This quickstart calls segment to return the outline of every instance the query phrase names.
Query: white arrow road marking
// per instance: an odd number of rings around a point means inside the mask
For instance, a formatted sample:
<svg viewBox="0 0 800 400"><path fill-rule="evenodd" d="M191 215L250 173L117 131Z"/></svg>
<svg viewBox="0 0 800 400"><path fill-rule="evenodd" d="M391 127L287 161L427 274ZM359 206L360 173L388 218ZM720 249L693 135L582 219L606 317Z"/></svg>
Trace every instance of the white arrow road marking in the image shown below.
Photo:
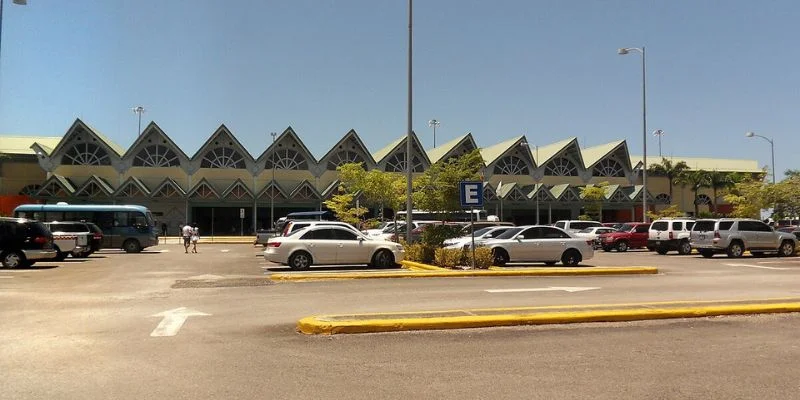
<svg viewBox="0 0 800 400"><path fill-rule="evenodd" d="M724 265L736 267L745 267L762 269L779 270L787 270L791 268L787 268L775 267L762 266L746 264L738 264L728 263Z"/></svg>
<svg viewBox="0 0 800 400"><path fill-rule="evenodd" d="M602 289L599 287L549 287L545 288L530 288L508 289L490 289L485 291L489 293L506 293L529 292L552 291L556 291L577 292L584 291Z"/></svg>
<svg viewBox="0 0 800 400"><path fill-rule="evenodd" d="M224 249L220 250L221 252L226 253L230 251L229 249Z"/></svg>
<svg viewBox="0 0 800 400"><path fill-rule="evenodd" d="M208 316L212 315L183 307L172 309L150 316L153 317L164 317L154 330L150 334L151 337L160 337L175 336L181 328L189 316Z"/></svg>
<svg viewBox="0 0 800 400"><path fill-rule="evenodd" d="M14 276L2 275L0 275L0 279L10 279L14 278Z"/></svg>
<svg viewBox="0 0 800 400"><path fill-rule="evenodd" d="M171 251L168 249L163 249L158 251L160 253L166 253Z"/></svg>

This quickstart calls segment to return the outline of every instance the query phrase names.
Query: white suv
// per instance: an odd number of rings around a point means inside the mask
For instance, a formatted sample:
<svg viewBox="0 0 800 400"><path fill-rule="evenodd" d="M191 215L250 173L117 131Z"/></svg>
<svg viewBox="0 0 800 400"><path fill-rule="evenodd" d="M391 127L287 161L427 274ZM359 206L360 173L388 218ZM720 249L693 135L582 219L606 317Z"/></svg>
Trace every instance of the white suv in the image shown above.
<svg viewBox="0 0 800 400"><path fill-rule="evenodd" d="M556 227L564 230L570 233L576 233L587 228L594 227L603 227L602 223L595 221L571 220L559 220L553 225Z"/></svg>
<svg viewBox="0 0 800 400"><path fill-rule="evenodd" d="M660 219L653 222L649 229L647 247L650 250L654 250L659 254L663 255L670 251L676 251L681 255L687 255L691 253L690 232L696 220L688 219Z"/></svg>

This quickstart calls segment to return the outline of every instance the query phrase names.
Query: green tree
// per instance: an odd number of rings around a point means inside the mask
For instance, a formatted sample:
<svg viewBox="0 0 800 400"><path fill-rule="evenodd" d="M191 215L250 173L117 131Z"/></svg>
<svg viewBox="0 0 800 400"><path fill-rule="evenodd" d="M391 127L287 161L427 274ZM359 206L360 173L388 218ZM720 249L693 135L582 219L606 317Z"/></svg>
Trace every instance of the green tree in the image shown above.
<svg viewBox="0 0 800 400"><path fill-rule="evenodd" d="M710 183L708 171L702 170L691 170L682 172L676 179L676 183L678 183L687 186L693 192L694 216L698 216L699 212L698 197L698 190L704 187L709 187Z"/></svg>
<svg viewBox="0 0 800 400"><path fill-rule="evenodd" d="M800 177L800 169L787 169L784 173L787 178L796 177Z"/></svg>
<svg viewBox="0 0 800 400"><path fill-rule="evenodd" d="M708 172L707 178L708 180L708 185L712 190L712 213L717 214L718 195L718 191L724 191L731 188L734 184L734 181L729 173L720 172L715 170Z"/></svg>
<svg viewBox="0 0 800 400"><path fill-rule="evenodd" d="M766 184L767 201L774 205L774 211L773 218L778 219L789 218L793 219L800 215L800 175L795 175L783 180L773 185Z"/></svg>
<svg viewBox="0 0 800 400"><path fill-rule="evenodd" d="M398 226L396 216L397 212L404 207L406 196L406 179L402 174L386 172L378 170L365 171L361 163L346 163L337 167L341 184L346 193L360 194L363 203L383 209L387 208L392 210L394 215L396 235Z"/></svg>
<svg viewBox="0 0 800 400"><path fill-rule="evenodd" d="M367 207L355 206L355 194L345 192L340 186L340 192L335 195L330 199L323 202L324 205L336 214L337 218L344 222L357 226L361 220L361 219L368 211Z"/></svg>
<svg viewBox="0 0 800 400"><path fill-rule="evenodd" d="M608 186L609 182L601 182L595 185L588 185L580 188L580 194L584 204L584 212L595 221L600 221L602 218L602 212L603 204L606 199L606 187Z"/></svg>
<svg viewBox="0 0 800 400"><path fill-rule="evenodd" d="M673 187L679 176L690 169L686 162L682 161L673 164L673 161L663 157L660 164L655 163L650 165L648 169L648 173L657 176L667 177L669 184L670 203L672 202L673 196Z"/></svg>
<svg viewBox="0 0 800 400"><path fill-rule="evenodd" d="M681 217L685 216L685 213L679 209L678 205L670 205L670 206L660 211L654 212L648 211L647 215L650 220L654 220L664 218L672 218Z"/></svg>
<svg viewBox="0 0 800 400"><path fill-rule="evenodd" d="M734 184L733 186L724 197L725 201L732 205L733 209L731 213L731 217L744 218L759 218L761 209L766 208L769 194L767 192L767 185L761 180L745 179Z"/></svg>
<svg viewBox="0 0 800 400"><path fill-rule="evenodd" d="M460 156L437 162L423 174L414 180L414 188L413 199L416 208L432 212L449 212L461 210L459 198L459 181L475 181L480 180L480 172L483 165L483 160L478 149Z"/></svg>

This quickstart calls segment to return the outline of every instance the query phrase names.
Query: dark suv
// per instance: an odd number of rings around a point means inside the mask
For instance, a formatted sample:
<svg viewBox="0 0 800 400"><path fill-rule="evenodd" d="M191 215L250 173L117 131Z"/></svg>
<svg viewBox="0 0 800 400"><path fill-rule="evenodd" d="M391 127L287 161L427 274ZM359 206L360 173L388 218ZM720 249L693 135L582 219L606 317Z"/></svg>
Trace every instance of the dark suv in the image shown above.
<svg viewBox="0 0 800 400"><path fill-rule="evenodd" d="M10 218L0 217L0 261L3 267L10 268L26 267L33 265L36 261L53 259L57 256L57 252L54 248L52 234L42 223L32 220L17 218Z"/></svg>

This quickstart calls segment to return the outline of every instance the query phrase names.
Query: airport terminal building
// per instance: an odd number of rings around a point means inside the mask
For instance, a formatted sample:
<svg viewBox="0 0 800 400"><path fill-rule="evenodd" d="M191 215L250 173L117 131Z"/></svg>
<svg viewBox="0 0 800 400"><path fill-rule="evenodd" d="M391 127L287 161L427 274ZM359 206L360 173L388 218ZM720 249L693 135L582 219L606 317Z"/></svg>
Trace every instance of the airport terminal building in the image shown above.
<svg viewBox="0 0 800 400"><path fill-rule="evenodd" d="M194 155L189 156L156 124L151 122L127 149L121 147L78 118L60 137L0 136L0 195L4 200L3 212L8 214L12 204L39 202L138 204L148 207L160 224L166 224L171 235L181 223L197 221L203 232L219 234L247 234L270 225L270 221L293 211L319 210L338 188L336 166L348 162L363 162L366 169L405 173L406 134L401 136L381 149L371 152L354 129L346 133L319 159L308 150L298 134L289 127L257 154L248 152L224 124L216 129ZM537 147L535 137L516 136L498 143L477 144L471 134L466 134L427 151L414 135L411 158L414 174L421 174L433 163L479 148L484 159L485 205L486 212L517 223L536 223L547 223L562 219L576 219L582 212L581 187L608 181L602 219L609 221L629 221L641 213L642 196L647 196L649 208L660 209L675 203L690 216L694 211L694 195L688 188L673 186L671 198L668 180L664 177L648 176L647 191L641 185L641 157L630 154L625 139L582 149L575 137ZM669 157L673 162L686 161L690 168L728 172L763 173L756 160L745 160ZM710 210L711 190L700 189L698 201L701 212ZM387 137L370 135L370 144L384 144ZM648 164L660 162L660 158L650 155ZM723 213L728 207L722 203L717 209Z"/></svg>

